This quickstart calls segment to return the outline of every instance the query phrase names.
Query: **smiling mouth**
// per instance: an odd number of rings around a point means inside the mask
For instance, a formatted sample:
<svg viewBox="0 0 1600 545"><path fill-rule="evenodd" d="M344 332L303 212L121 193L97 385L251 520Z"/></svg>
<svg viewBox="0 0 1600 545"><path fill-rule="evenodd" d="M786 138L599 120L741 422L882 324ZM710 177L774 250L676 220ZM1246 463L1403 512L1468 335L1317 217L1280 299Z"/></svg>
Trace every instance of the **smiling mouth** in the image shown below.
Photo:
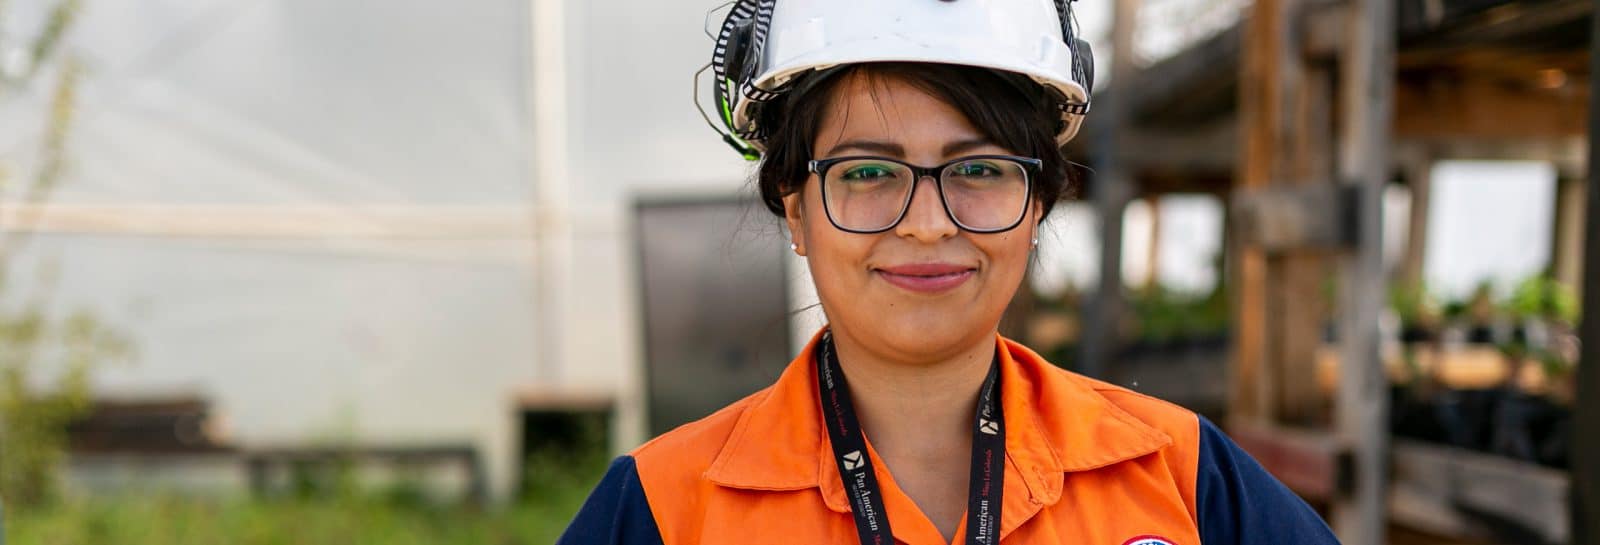
<svg viewBox="0 0 1600 545"><path fill-rule="evenodd" d="M874 272L891 284L909 291L925 294L934 294L949 291L963 284L976 274L976 268L945 264L925 264L923 265L907 265L875 269Z"/></svg>

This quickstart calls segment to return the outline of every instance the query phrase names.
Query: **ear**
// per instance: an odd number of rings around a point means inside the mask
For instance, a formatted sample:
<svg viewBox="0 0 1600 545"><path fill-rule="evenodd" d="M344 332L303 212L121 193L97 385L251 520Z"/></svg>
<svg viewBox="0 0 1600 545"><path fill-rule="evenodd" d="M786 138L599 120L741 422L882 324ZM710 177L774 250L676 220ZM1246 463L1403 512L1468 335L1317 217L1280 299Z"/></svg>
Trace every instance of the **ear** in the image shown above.
<svg viewBox="0 0 1600 545"><path fill-rule="evenodd" d="M803 207L803 197L804 189L782 196L785 213L785 219L794 247L794 251L797 255L806 256L806 249Z"/></svg>
<svg viewBox="0 0 1600 545"><path fill-rule="evenodd" d="M1042 223L1045 219L1044 214L1044 206L1036 201L1030 204L1030 213L1031 217L1029 222L1031 230L1030 237L1033 240L1038 240L1041 231Z"/></svg>

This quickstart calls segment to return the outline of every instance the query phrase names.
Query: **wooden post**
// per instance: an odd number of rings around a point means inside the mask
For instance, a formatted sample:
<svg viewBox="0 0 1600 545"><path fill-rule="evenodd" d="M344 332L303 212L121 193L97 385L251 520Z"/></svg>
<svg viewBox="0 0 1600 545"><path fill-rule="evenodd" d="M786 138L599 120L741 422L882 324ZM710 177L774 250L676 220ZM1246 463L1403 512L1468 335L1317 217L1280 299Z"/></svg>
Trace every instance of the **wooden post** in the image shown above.
<svg viewBox="0 0 1600 545"><path fill-rule="evenodd" d="M1113 17L1113 62L1112 77L1106 91L1097 96L1091 120L1104 128L1097 133L1102 136L1093 144L1096 167L1093 192L1093 200L1099 221L1101 246L1098 287L1085 314L1077 371L1088 376L1104 378L1110 356L1120 343L1120 324L1122 320L1122 275L1123 211L1134 192L1131 177L1119 157L1121 137L1128 127L1127 109L1120 89L1125 89L1133 75L1133 35L1140 0L1116 0Z"/></svg>
<svg viewBox="0 0 1600 545"><path fill-rule="evenodd" d="M1379 315L1385 296L1385 280L1382 267L1382 191L1388 178L1395 78L1395 29L1393 4L1387 0L1351 0L1348 32L1341 62L1341 123L1339 173L1342 182L1354 185L1357 195L1357 246L1343 261L1339 337L1342 345L1340 379L1336 414L1338 435L1353 459L1350 490L1334 503L1333 527L1344 543L1355 545L1378 545L1386 542L1386 469L1388 464L1387 387L1379 356Z"/></svg>
<svg viewBox="0 0 1600 545"><path fill-rule="evenodd" d="M1406 249L1403 256L1396 280L1408 289L1416 289L1422 286L1426 252L1427 228L1431 205L1431 177L1433 165L1432 158L1421 154L1407 159L1403 166L1411 193Z"/></svg>
<svg viewBox="0 0 1600 545"><path fill-rule="evenodd" d="M1581 288L1583 269L1582 265L1583 255L1586 189L1584 181L1580 178L1561 176L1558 180L1552 233L1551 258L1551 272L1554 278L1564 284L1576 288Z"/></svg>
<svg viewBox="0 0 1600 545"><path fill-rule="evenodd" d="M1590 101L1587 209L1586 220L1588 226L1584 252L1583 320L1580 331L1581 351L1576 400L1571 476L1571 513L1573 545L1600 545L1600 237L1594 234L1600 232L1600 137L1600 98L1591 90ZM1590 78L1600 73L1600 0L1595 0L1591 24Z"/></svg>
<svg viewBox="0 0 1600 545"><path fill-rule="evenodd" d="M1159 278L1161 262L1160 252L1162 243L1162 201L1160 195L1149 195L1145 200L1148 206L1150 235L1146 252L1146 273L1142 281L1142 288L1147 291L1152 292L1159 287L1160 278Z"/></svg>
<svg viewBox="0 0 1600 545"><path fill-rule="evenodd" d="M1277 395L1272 401L1278 420L1286 424L1327 425L1326 396L1319 387L1316 365L1318 349L1323 345L1328 306L1323 288L1331 260L1325 251L1307 249L1289 253L1272 260L1270 276L1276 283L1270 306L1274 311L1270 319L1268 365L1276 370L1272 390ZM1332 77L1327 68L1308 66L1300 56L1301 44L1292 40L1285 48L1284 66L1292 82L1289 106L1291 110L1289 150L1278 183L1306 185L1334 183L1332 131Z"/></svg>
<svg viewBox="0 0 1600 545"><path fill-rule="evenodd" d="M1229 249L1235 332L1231 387L1230 420L1263 423L1285 419L1301 423L1315 422L1322 406L1315 378L1315 355L1322 339L1323 317L1321 286L1327 259L1316 251L1302 248L1277 249L1270 256L1262 248L1235 242ZM1242 54L1239 107L1242 142L1237 193L1255 193L1269 186L1327 183L1332 179L1331 78L1326 69L1307 65L1296 24L1304 3L1300 0L1262 0L1255 3L1249 17Z"/></svg>
<svg viewBox="0 0 1600 545"><path fill-rule="evenodd" d="M1246 190L1267 187L1277 176L1276 159L1282 151L1283 134L1279 131L1285 126L1285 81L1281 76L1289 25L1288 16L1291 0L1257 0L1251 8L1243 40L1240 80L1239 119L1242 140L1237 187ZM1268 262L1263 251L1244 242L1244 237L1229 237L1230 288L1232 292L1233 338L1230 386L1229 419L1237 422L1270 420L1272 416L1269 387L1273 379L1267 371L1268 349Z"/></svg>

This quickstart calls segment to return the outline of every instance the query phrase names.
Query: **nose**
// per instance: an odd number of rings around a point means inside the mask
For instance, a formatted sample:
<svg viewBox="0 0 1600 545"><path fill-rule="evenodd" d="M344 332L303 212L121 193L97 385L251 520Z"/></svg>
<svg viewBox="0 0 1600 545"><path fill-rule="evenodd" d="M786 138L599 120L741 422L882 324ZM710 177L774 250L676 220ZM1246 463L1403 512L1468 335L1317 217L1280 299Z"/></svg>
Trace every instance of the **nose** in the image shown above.
<svg viewBox="0 0 1600 545"><path fill-rule="evenodd" d="M950 217L941 201L937 182L932 176L923 176L917 180L913 192L912 200L908 205L905 216L895 229L896 234L903 237L913 238L923 242L933 242L954 236L959 232L959 228ZM923 187L923 181L927 181L928 187Z"/></svg>

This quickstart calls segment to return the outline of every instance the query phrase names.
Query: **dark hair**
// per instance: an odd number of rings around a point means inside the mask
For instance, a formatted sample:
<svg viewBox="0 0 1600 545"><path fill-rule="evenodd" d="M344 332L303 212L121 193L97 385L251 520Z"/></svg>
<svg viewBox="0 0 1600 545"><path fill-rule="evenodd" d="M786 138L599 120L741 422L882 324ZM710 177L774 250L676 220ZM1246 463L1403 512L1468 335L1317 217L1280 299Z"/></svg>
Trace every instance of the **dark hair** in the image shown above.
<svg viewBox="0 0 1600 545"><path fill-rule="evenodd" d="M855 75L868 77L873 88L882 77L902 81L945 102L961 112L987 139L1012 152L1042 160L1041 174L1032 187L1032 198L1043 206L1042 221L1058 201L1068 196L1071 185L1064 156L1054 140L1061 123L1059 111L1043 87L1020 75L961 65L898 62L857 64L811 77L819 79L798 82L793 91L761 111L758 125L767 128L766 150L755 180L766 208L780 217L786 215L782 198L803 188L809 174L807 166L818 131L843 82Z"/></svg>

